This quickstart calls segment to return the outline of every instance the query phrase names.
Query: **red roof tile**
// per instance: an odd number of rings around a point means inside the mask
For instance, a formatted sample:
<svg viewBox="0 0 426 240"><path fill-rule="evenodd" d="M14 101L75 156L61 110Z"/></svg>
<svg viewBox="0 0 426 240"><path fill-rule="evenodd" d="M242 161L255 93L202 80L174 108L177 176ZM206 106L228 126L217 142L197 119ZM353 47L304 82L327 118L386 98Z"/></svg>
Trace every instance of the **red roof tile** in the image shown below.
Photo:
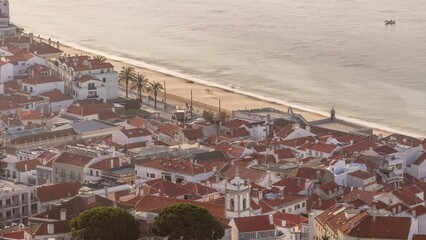
<svg viewBox="0 0 426 240"><path fill-rule="evenodd" d="M314 144L313 144L307 147L307 149L313 150L319 152L327 153L329 154L336 150L337 146L336 145L328 144L319 142Z"/></svg>
<svg viewBox="0 0 426 240"><path fill-rule="evenodd" d="M86 156L84 155L80 155L68 152L64 152L53 162L58 163L64 164L71 165L79 167L84 167L87 163L88 165L89 161L93 159L93 157Z"/></svg>
<svg viewBox="0 0 426 240"><path fill-rule="evenodd" d="M234 221L239 233L253 232L262 231L268 231L275 230L275 226L273 222L272 225L269 220L269 216L267 215L262 215L258 216L244 217L234 218L233 221Z"/></svg>
<svg viewBox="0 0 426 240"><path fill-rule="evenodd" d="M386 239L408 239L409 234L411 225L411 218L409 217L375 216L366 216L359 224L348 231L347 235L354 237L363 238Z"/></svg>
<svg viewBox="0 0 426 240"><path fill-rule="evenodd" d="M67 95L63 93L59 90L58 89L54 89L54 90L40 94L41 96L48 97L51 103L52 102L58 102L70 100L74 99L72 97Z"/></svg>
<svg viewBox="0 0 426 240"><path fill-rule="evenodd" d="M63 199L72 197L78 194L78 190L83 186L78 182L67 182L65 183L61 183L37 187L36 192L36 197L42 202L46 202Z"/></svg>
<svg viewBox="0 0 426 240"><path fill-rule="evenodd" d="M23 172L35 170L37 166L37 165L41 165L41 162L37 159L30 159L32 160L20 161L15 163L15 167L19 172Z"/></svg>
<svg viewBox="0 0 426 240"><path fill-rule="evenodd" d="M360 179L365 179L363 180L368 179L374 177L375 175L371 173L361 170L356 170L358 171L355 171L347 174L349 175Z"/></svg>
<svg viewBox="0 0 426 240"><path fill-rule="evenodd" d="M124 129L120 131L128 138L136 138L145 136L149 136L152 134L149 131L143 128L135 128L131 129Z"/></svg>
<svg viewBox="0 0 426 240"><path fill-rule="evenodd" d="M136 211L147 212L158 212L167 207L179 203L187 203L195 205L201 207L206 208L214 217L224 219L226 218L225 209L223 205L218 205L210 203L179 199L175 199L171 198L154 196L144 196L138 203L136 207Z"/></svg>

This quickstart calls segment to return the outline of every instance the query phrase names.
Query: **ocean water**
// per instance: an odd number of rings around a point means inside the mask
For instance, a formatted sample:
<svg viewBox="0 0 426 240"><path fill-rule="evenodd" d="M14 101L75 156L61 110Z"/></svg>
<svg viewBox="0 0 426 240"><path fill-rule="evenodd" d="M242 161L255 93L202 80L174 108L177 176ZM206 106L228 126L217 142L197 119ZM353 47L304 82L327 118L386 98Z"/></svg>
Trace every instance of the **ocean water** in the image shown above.
<svg viewBox="0 0 426 240"><path fill-rule="evenodd" d="M216 85L320 113L325 114L333 107L340 117L388 130L409 133L416 136L426 136L426 0L292 0L217 0L213 1L177 0L81 0L68 1L47 0L10 0L12 22L35 33L55 38L78 47L128 60L143 66L182 76L188 76L208 84ZM396 19L396 24L391 26L383 24L385 19Z"/></svg>

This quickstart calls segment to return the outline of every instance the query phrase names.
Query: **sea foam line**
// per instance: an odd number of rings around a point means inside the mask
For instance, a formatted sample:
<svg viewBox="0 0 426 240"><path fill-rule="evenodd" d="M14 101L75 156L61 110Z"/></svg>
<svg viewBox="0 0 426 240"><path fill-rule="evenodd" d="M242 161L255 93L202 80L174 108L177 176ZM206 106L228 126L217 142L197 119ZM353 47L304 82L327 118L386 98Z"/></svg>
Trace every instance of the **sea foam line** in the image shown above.
<svg viewBox="0 0 426 240"><path fill-rule="evenodd" d="M152 64L147 63L143 61L119 56L84 46L74 42L70 42L61 38L47 35L44 35L43 38L51 38L61 42L60 43L74 49L96 55L102 55L109 59L117 61L158 72L182 79L191 81L211 87L213 87L229 91L264 101L281 105L292 107L292 108L316 114L326 117L330 114L325 111L301 104L297 104L274 98L264 96L240 89L234 87L208 81L189 74L185 74L178 71ZM375 129L381 130L386 132L402 134L419 138L423 138L426 136L416 133L407 131L396 127L392 127L379 124L352 117L344 116L339 114L338 118L342 120L366 126ZM31 29L27 27L27 29Z"/></svg>

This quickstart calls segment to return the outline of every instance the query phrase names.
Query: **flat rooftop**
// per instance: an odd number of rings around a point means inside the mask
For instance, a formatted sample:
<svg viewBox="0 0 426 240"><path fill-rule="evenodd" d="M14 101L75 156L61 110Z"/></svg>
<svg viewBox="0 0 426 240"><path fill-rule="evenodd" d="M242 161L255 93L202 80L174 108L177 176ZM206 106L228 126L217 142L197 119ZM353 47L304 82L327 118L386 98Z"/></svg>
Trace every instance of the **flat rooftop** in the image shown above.
<svg viewBox="0 0 426 240"><path fill-rule="evenodd" d="M31 188L31 187L21 184L17 184L11 181L3 179L0 179L0 194L15 192L20 191L25 191Z"/></svg>

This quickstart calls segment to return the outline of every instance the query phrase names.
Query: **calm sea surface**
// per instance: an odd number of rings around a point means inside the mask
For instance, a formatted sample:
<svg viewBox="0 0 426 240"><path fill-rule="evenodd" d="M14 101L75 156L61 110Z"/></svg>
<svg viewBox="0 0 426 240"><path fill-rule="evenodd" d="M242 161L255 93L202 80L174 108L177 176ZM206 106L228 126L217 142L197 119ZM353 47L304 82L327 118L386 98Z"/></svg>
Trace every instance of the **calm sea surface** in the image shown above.
<svg viewBox="0 0 426 240"><path fill-rule="evenodd" d="M113 0L77 0L69 1L47 0L11 0L11 18L14 23L39 34L50 36L78 47L99 51L108 56L114 56L138 61L143 65L149 64L152 68L184 74L215 84L300 107L321 113L328 112L331 107L335 108L338 115L373 126L405 131L421 136L426 136L426 0L261 0ZM396 26L384 26L384 19L396 19Z"/></svg>

